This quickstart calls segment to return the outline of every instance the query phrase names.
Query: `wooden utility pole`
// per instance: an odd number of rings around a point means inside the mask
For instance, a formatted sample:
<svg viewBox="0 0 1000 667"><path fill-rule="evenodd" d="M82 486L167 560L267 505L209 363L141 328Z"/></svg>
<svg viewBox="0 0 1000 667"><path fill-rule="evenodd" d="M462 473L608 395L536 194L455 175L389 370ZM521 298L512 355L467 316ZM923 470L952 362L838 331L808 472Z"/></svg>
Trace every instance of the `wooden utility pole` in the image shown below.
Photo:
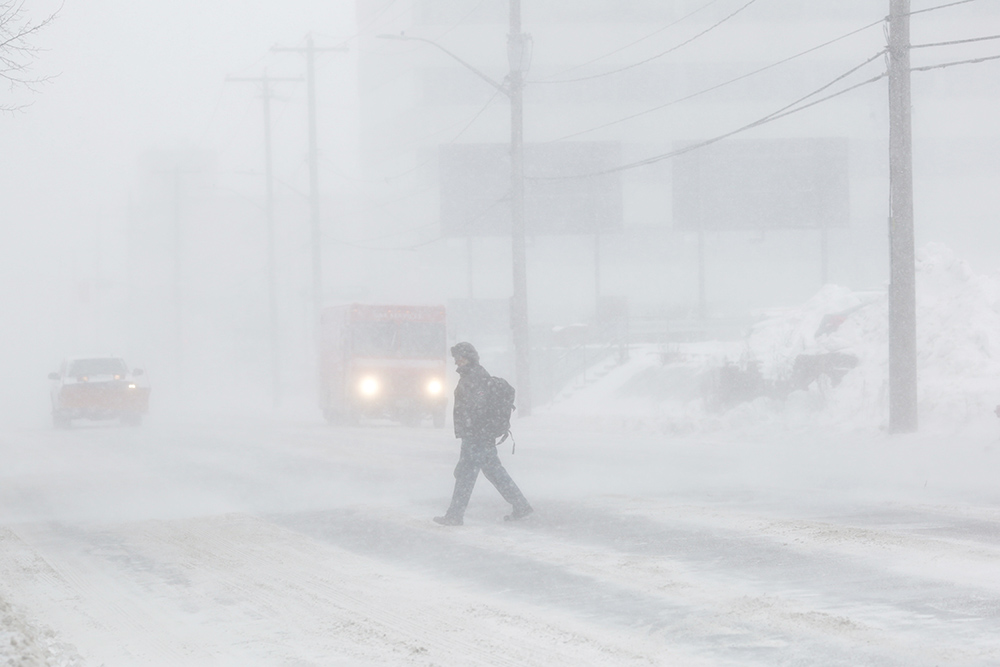
<svg viewBox="0 0 1000 667"><path fill-rule="evenodd" d="M915 281L913 209L912 146L910 71L910 0L890 0L889 53L890 167L890 191L891 197L889 226L890 248L889 323L889 430L893 433L916 432L918 422L917 399Z"/></svg>
<svg viewBox="0 0 1000 667"><path fill-rule="evenodd" d="M172 265L172 289L174 312L174 341L175 371L179 378L183 378L183 319L182 296L182 241L181 218L181 180L183 172L179 164L172 169Z"/></svg>
<svg viewBox="0 0 1000 667"><path fill-rule="evenodd" d="M528 320L526 262L526 229L524 207L523 107L524 76L530 56L530 38L521 31L521 0L510 0L509 7L510 28L508 38L508 56L510 69L508 79L511 120L511 185L513 293L510 312L514 350L519 416L531 416L532 404L530 373L530 336Z"/></svg>
<svg viewBox="0 0 1000 667"><path fill-rule="evenodd" d="M196 171L183 168L178 157L174 167L159 173L169 175L171 192L171 221L170 242L172 263L171 278L171 288L173 311L173 339L174 371L179 381L183 381L184 353L184 325L183 321L184 305L183 274L183 212L182 208L183 192L183 179L184 175L200 173Z"/></svg>
<svg viewBox="0 0 1000 667"><path fill-rule="evenodd" d="M273 52L291 52L304 53L306 57L307 76L308 136L309 145L308 152L308 159L310 186L309 195L311 240L312 284L313 312L314 323L318 333L319 319L323 303L322 254L322 241L318 176L317 111L315 85L315 55L320 52L347 51L347 47L332 47L320 48L315 46L311 34L305 47L272 47Z"/></svg>
<svg viewBox="0 0 1000 667"><path fill-rule="evenodd" d="M278 407L281 401L281 384L279 327L276 270L276 263L272 153L270 101L272 97L271 83L279 81L301 81L297 78L269 77L265 69L263 77L228 77L226 81L236 81L260 83L262 87L265 149L265 200L267 256L268 311L269 317L272 394L273 406Z"/></svg>
<svg viewBox="0 0 1000 667"><path fill-rule="evenodd" d="M509 71L506 85L497 82L433 40L402 35L378 35L380 38L427 43L442 51L508 97L510 101L510 159L512 274L512 295L510 301L510 320L514 350L518 416L530 416L532 409L530 370L530 331L528 317L526 260L526 235L524 189L523 91L525 75L529 68L532 52L532 38L522 31L521 0L509 0L509 15L510 25L507 44ZM470 297L472 292L470 275Z"/></svg>
<svg viewBox="0 0 1000 667"><path fill-rule="evenodd" d="M706 275L705 244L706 246L705 232L703 228L703 220L699 220L699 228L697 234L698 282L698 317L700 321L699 326L703 326L707 316Z"/></svg>

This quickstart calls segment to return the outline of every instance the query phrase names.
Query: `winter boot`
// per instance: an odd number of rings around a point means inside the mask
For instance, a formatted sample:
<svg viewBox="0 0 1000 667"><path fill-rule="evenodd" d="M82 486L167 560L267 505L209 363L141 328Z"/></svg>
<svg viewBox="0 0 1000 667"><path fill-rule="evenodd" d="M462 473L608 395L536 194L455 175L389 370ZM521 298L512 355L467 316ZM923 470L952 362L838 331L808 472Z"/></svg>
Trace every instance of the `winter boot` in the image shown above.
<svg viewBox="0 0 1000 667"><path fill-rule="evenodd" d="M525 505L522 507L515 507L511 514L505 516L504 521L515 521L524 518L533 512L533 508L529 505Z"/></svg>
<svg viewBox="0 0 1000 667"><path fill-rule="evenodd" d="M463 525L463 519L459 517L451 516L447 514L443 516L433 517L433 521L441 525L446 526L459 526Z"/></svg>

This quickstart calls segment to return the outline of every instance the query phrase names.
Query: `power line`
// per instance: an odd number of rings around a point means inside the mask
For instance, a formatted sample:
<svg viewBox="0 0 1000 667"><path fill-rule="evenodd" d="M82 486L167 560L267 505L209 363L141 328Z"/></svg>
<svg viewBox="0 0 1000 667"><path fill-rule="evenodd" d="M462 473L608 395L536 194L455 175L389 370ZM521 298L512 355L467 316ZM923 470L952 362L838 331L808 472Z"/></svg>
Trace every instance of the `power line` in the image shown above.
<svg viewBox="0 0 1000 667"><path fill-rule="evenodd" d="M941 69L954 66L969 64L976 64L1000 59L1000 55L993 55L995 56L990 56L972 59L939 64L936 65L912 68L910 71L927 71L937 69Z"/></svg>
<svg viewBox="0 0 1000 667"><path fill-rule="evenodd" d="M422 145L426 140L449 131L463 123L464 127L450 140L443 145L454 145L475 122L492 104L501 91L497 90L493 94L484 104L469 120L451 124L443 129L437 130L411 142L407 145ZM394 180L413 172L431 162L433 157L413 167L400 172L376 178L361 178L349 177L334 168L327 169L345 180L370 183L382 183ZM378 166L390 158L389 157L372 166Z"/></svg>
<svg viewBox="0 0 1000 667"><path fill-rule="evenodd" d="M911 45L910 48L913 49L955 45L971 43L1000 39L1000 35L989 36L944 42Z"/></svg>
<svg viewBox="0 0 1000 667"><path fill-rule="evenodd" d="M532 177L532 180L562 180L593 177L610 174L648 165L678 156L709 145L730 137L802 111L835 98L866 85L879 81L887 76L886 72L801 106L802 102L816 95L885 54L884 49L858 66L838 77L822 87L806 95L778 110L753 122L721 135L666 153L616 167L589 173L566 176Z"/></svg>
<svg viewBox="0 0 1000 667"><path fill-rule="evenodd" d="M585 81L604 77L623 72L650 62L679 49L689 44L715 29L735 16L744 10L757 0L750 0L733 12L708 28L679 44L664 51L645 59L615 70L589 76L570 79L542 81L535 81L529 82L536 84L559 84Z"/></svg>
<svg viewBox="0 0 1000 667"><path fill-rule="evenodd" d="M484 217L501 203L510 201L512 194L509 190L503 197L497 199L479 213L474 217L466 221L463 226L469 227ZM415 250L417 248L432 244L444 239L446 237L440 236L429 240L403 249Z"/></svg>
<svg viewBox="0 0 1000 667"><path fill-rule="evenodd" d="M553 78L581 68L618 53L652 37L663 32L668 29L704 10L720 0L710 0L707 4L644 36L614 50L592 59L592 60L579 64L551 75ZM536 83L548 83L549 81L540 80Z"/></svg>
<svg viewBox="0 0 1000 667"><path fill-rule="evenodd" d="M461 18L454 24L443 32L437 35L435 41L446 35L465 23L465 21L478 11L485 4L487 0L480 0L480 2L470 11Z"/></svg>
<svg viewBox="0 0 1000 667"><path fill-rule="evenodd" d="M909 12L908 16L911 16L924 13L952 7L965 4L976 1L977 0L958 0L958 1L938 6Z"/></svg>
<svg viewBox="0 0 1000 667"><path fill-rule="evenodd" d="M416 166L404 171L378 179L365 179L351 178L332 168L328 170L346 180L370 183L386 183L417 170L431 162L435 158L429 158ZM361 212L368 212L381 211L389 206L423 194L436 188L436 185L428 185L424 187L383 203L365 208ZM446 145L453 145L475 121L494 101L499 92L497 90L466 124L464 128L450 141ZM425 136L427 138L440 134L458 125L454 124L446 128ZM421 143L421 140L414 143Z"/></svg>
<svg viewBox="0 0 1000 667"><path fill-rule="evenodd" d="M461 137L492 104L500 93L498 88L482 107L473 116L457 134L445 145L450 146L455 144ZM423 162L405 171L392 175L383 177L387 181L394 180L419 169L431 162L434 158L429 158Z"/></svg>
<svg viewBox="0 0 1000 667"><path fill-rule="evenodd" d="M835 98L859 88L886 78L887 73L883 73L847 88L814 101L803 106L770 115L723 135L665 154L622 166L612 171L620 171L652 164L667 159L716 143L721 140L794 114Z"/></svg>
<svg viewBox="0 0 1000 667"><path fill-rule="evenodd" d="M885 19L879 20L852 31L841 36L766 66L691 94L640 112L584 130L563 136L546 143L551 143L562 141L628 121L692 99L727 86L794 60L883 23Z"/></svg>

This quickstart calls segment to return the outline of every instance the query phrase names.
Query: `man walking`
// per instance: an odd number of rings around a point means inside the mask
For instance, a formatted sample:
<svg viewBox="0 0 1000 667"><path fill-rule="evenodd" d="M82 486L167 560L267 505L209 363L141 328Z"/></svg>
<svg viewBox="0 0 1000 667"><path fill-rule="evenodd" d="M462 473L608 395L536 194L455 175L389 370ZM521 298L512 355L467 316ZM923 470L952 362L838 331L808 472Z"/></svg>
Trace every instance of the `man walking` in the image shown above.
<svg viewBox="0 0 1000 667"><path fill-rule="evenodd" d="M479 355L474 346L467 342L460 342L450 349L460 378L455 390L454 407L454 425L456 438L461 438L461 452L454 474L456 480L451 504L444 516L434 517L434 521L442 525L453 526L462 525L464 515L480 470L513 508L511 514L505 516L505 520L516 520L525 517L533 511L522 493L500 462L494 436L488 431L489 393L490 374L479 364Z"/></svg>

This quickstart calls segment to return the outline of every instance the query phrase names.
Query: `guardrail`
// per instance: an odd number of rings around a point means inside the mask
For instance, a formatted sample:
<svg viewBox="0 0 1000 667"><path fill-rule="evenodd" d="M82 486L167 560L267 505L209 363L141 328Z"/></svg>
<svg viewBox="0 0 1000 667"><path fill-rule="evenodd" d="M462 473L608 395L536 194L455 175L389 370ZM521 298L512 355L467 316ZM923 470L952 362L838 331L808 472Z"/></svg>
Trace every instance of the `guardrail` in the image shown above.
<svg viewBox="0 0 1000 667"><path fill-rule="evenodd" d="M532 355L533 375L533 396L538 404L548 403L571 382L578 381L584 384L588 382L588 373L595 366L615 356L619 364L627 361L629 352L629 340L628 331L609 331L583 325L575 325L548 332L547 340L542 339L543 344L534 346Z"/></svg>

